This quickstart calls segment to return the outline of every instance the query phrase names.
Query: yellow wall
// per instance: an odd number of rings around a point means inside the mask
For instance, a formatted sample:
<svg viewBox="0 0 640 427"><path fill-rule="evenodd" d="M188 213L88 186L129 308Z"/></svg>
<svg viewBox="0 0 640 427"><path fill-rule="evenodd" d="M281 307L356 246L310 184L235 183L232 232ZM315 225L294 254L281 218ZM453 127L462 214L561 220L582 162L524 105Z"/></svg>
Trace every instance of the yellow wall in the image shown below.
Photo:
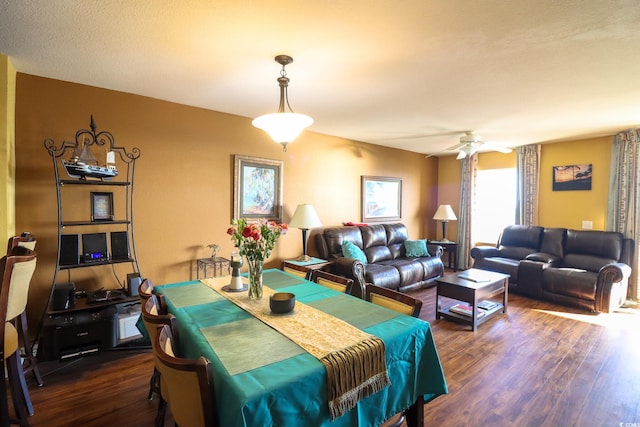
<svg viewBox="0 0 640 427"><path fill-rule="evenodd" d="M613 136L549 144L543 144L541 152L540 201L539 223L544 227L562 227L574 229L581 229L583 220L593 221L593 230L605 230L610 166L610 160ZM552 191L552 167L588 163L593 164L592 191Z"/></svg>
<svg viewBox="0 0 640 427"><path fill-rule="evenodd" d="M8 57L0 54L0 163L1 167L0 172L0 237L1 241L6 241L11 236L15 234L15 163L14 151L15 139L15 99L16 71Z"/></svg>
<svg viewBox="0 0 640 427"><path fill-rule="evenodd" d="M325 227L348 221L360 221L360 179L362 175L398 177L403 180L402 220L408 227L411 239L424 236L433 221L427 221L422 212L435 212L435 194L437 186L437 160L418 154L305 131L285 152L262 131L252 127L250 119L129 94L18 73L17 78L16 133L16 200L17 230L30 230L38 240L38 265L30 298L30 311L40 313L47 298L54 272L57 240L56 192L51 158L43 146L44 138L51 138L59 145L64 140L73 140L76 131L87 127L92 113L99 131L108 130L115 136L117 145L140 148L142 154L137 163L135 182L135 228L139 262L142 274L158 284L195 279L195 259L211 255L205 245L216 242L222 246L221 256L229 255L233 245L226 233L232 214L233 155L238 154L284 161L284 221L288 222L298 203L312 203ZM110 268L74 269L71 279L80 287L90 290L99 286L116 287L116 283L109 283ZM267 267L277 267L279 259L295 257L302 253L301 230L291 229L278 243ZM77 203L77 210L87 212L90 207L88 199ZM58 277L58 282L68 281L66 273ZM313 238L308 251L314 255ZM128 271L118 271L122 278ZM77 228L69 232L86 232Z"/></svg>

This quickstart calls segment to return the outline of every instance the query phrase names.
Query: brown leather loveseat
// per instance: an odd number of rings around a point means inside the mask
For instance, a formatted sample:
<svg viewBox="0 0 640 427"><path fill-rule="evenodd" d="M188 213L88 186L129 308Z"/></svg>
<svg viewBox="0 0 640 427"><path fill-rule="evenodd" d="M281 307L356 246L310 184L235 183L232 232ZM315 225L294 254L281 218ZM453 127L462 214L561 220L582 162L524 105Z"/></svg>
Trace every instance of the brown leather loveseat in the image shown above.
<svg viewBox="0 0 640 427"><path fill-rule="evenodd" d="M470 251L476 268L510 274L509 290L520 294L561 304L573 306L593 312L610 312L621 306L625 302L633 255L633 241L624 237L621 233L589 230L575 230L560 228L546 228L534 226L510 225L503 230L496 247L475 247Z"/></svg>
<svg viewBox="0 0 640 427"><path fill-rule="evenodd" d="M435 283L435 280L444 274L444 266L441 259L443 251L441 247L436 245L427 245L429 256L407 256L405 241L409 240L407 228L404 224L398 223L361 226L350 226L325 228L322 232L316 235L316 246L321 258L334 261L331 267L332 272L353 279L359 285L361 293L366 283L401 291L421 288ZM343 252L343 245L344 241L349 241L362 250L366 256L366 261L362 262L352 258L345 258Z"/></svg>

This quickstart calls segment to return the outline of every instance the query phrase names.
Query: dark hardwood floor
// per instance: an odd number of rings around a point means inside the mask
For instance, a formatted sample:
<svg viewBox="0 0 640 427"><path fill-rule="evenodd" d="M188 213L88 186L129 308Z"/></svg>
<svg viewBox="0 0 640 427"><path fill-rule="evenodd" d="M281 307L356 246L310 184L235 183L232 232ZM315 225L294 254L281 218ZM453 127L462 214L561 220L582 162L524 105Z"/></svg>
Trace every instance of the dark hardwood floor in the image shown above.
<svg viewBox="0 0 640 427"><path fill-rule="evenodd" d="M640 425L640 312L634 309L623 309L616 313L595 315L514 295L509 296L509 313L505 316L499 316L480 326L475 334L469 328L446 320L435 320L435 287L413 293L424 301L421 318L431 323L450 392L425 405L425 420L427 426L572 426L579 427ZM147 401L148 382L153 366L151 351L121 351L104 353L68 363L49 362L42 365L45 385L39 388L30 382L30 388L36 414L29 419L33 426L81 426L88 427L119 426L152 426L158 400ZM169 412L166 425L173 425Z"/></svg>

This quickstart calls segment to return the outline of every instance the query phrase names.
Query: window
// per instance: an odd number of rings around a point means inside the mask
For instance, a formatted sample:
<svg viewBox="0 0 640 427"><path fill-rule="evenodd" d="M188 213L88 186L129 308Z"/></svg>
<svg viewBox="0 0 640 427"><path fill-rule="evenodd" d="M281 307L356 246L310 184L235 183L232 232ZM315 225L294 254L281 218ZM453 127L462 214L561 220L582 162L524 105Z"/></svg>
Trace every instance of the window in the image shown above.
<svg viewBox="0 0 640 427"><path fill-rule="evenodd" d="M517 175L516 168L510 169L500 169L478 170L476 177L476 190L475 207L473 219L472 241L476 243L484 243L495 244L501 232L505 226L515 223L517 184Z"/></svg>

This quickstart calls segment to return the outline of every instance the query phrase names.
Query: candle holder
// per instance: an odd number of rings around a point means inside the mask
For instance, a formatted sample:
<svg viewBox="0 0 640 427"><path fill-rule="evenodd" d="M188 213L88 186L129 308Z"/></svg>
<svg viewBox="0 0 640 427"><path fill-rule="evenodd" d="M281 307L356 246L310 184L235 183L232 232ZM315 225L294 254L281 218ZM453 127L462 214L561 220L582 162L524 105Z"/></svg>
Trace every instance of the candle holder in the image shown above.
<svg viewBox="0 0 640 427"><path fill-rule="evenodd" d="M234 292L239 292L247 290L247 285L242 282L242 278L240 275L240 269L243 265L242 256L237 252L235 251L231 253L231 259L230 264L232 269L231 280L229 285L223 287L223 290Z"/></svg>

